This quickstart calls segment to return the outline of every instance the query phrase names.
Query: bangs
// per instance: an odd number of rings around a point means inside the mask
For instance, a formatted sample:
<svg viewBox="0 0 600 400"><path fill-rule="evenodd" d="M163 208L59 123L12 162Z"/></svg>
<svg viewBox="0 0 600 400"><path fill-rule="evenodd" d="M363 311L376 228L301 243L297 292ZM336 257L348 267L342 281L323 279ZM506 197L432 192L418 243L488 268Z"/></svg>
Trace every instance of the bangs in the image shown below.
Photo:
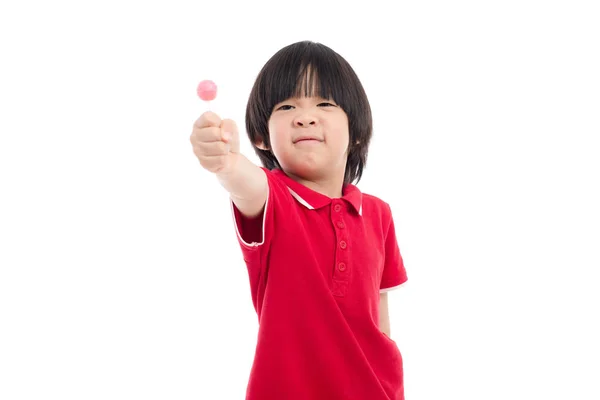
<svg viewBox="0 0 600 400"><path fill-rule="evenodd" d="M290 98L311 97L319 97L333 100L343 108L352 100L347 98L347 91L344 91L344 79L348 74L343 65L333 53L317 46L308 46L304 49L292 49L288 52L283 51L277 55L265 66L263 90L258 96L263 98L261 102L270 114L275 105Z"/></svg>

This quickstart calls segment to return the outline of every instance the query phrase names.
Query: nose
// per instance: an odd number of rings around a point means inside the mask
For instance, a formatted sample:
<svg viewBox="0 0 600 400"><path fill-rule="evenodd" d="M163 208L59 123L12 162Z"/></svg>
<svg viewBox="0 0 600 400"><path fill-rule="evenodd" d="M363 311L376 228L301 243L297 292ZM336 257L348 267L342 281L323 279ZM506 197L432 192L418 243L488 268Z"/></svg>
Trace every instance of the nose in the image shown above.
<svg viewBox="0 0 600 400"><path fill-rule="evenodd" d="M316 125L317 121L316 118L308 113L304 113L302 114L297 116L294 120L294 125L298 127L307 127Z"/></svg>

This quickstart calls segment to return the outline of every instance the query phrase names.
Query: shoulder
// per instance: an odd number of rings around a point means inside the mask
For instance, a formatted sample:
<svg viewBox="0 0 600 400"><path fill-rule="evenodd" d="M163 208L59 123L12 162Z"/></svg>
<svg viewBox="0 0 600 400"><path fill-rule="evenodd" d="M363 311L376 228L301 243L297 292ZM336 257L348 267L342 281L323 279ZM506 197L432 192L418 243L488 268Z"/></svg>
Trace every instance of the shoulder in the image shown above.
<svg viewBox="0 0 600 400"><path fill-rule="evenodd" d="M391 208L389 203L377 196L363 192L362 197L362 216L364 223L371 227L371 228L385 236L389 230L390 226L393 225L393 220Z"/></svg>
<svg viewBox="0 0 600 400"><path fill-rule="evenodd" d="M381 217L384 220L388 220L392 218L392 214L390 204L379 197L374 195L366 193L362 193L362 198L363 212L366 212L374 216L376 215Z"/></svg>
<svg viewBox="0 0 600 400"><path fill-rule="evenodd" d="M267 178L268 185L271 196L275 195L287 197L290 197L289 189L284 177L280 170L270 170L264 167L260 167L264 172Z"/></svg>

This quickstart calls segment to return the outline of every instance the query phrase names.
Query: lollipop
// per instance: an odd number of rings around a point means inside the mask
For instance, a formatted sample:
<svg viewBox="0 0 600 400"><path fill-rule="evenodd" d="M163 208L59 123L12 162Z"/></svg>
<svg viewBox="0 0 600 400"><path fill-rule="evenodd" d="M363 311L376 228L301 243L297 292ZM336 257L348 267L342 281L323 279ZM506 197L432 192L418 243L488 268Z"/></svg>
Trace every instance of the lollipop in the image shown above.
<svg viewBox="0 0 600 400"><path fill-rule="evenodd" d="M213 81L209 80L202 80L199 84L197 88L197 94L202 100L207 102L207 106L210 107L210 102L216 98L217 90L217 86Z"/></svg>

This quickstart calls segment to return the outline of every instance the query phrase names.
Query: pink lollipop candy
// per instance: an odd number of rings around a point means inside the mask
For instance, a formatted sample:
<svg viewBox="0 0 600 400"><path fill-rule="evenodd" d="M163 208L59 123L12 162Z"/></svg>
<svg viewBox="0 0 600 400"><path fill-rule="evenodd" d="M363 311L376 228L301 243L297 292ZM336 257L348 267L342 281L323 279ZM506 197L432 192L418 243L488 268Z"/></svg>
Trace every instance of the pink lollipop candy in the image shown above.
<svg viewBox="0 0 600 400"><path fill-rule="evenodd" d="M197 93L199 97L203 100L207 102L207 105L210 105L210 101L216 99L217 89L217 85L213 81L209 80L204 80L199 83L197 89Z"/></svg>

